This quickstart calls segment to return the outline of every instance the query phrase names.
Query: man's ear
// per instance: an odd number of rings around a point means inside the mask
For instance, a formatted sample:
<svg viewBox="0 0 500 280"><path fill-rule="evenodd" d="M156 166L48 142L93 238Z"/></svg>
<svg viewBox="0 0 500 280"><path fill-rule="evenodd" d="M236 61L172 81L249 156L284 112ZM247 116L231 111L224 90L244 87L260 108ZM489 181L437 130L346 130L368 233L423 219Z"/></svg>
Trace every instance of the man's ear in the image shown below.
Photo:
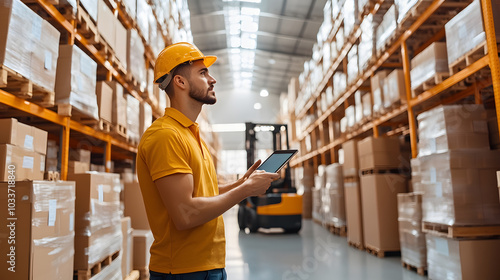
<svg viewBox="0 0 500 280"><path fill-rule="evenodd" d="M181 75L176 75L175 77L174 75L173 82L174 82L176 86L180 87L181 89L185 89L187 85L187 83L184 77L180 76Z"/></svg>

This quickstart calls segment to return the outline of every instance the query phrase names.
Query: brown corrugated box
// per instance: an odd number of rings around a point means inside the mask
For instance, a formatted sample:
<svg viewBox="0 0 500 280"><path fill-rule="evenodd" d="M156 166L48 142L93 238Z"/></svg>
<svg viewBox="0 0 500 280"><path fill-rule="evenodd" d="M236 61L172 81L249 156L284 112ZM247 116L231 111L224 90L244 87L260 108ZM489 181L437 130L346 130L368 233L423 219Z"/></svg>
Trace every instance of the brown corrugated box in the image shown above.
<svg viewBox="0 0 500 280"><path fill-rule="evenodd" d="M154 238L150 230L142 230L134 229L132 233L133 239L133 270L147 271L149 270L150 250L151 245L153 244Z"/></svg>
<svg viewBox="0 0 500 280"><path fill-rule="evenodd" d="M122 24L118 18L115 18L115 52L116 56L125 69L127 69L127 30Z"/></svg>
<svg viewBox="0 0 500 280"><path fill-rule="evenodd" d="M113 89L105 82L100 81L102 82L97 82L96 89L97 99L99 110L99 117L104 120L110 123L112 123L112 115L113 93Z"/></svg>
<svg viewBox="0 0 500 280"><path fill-rule="evenodd" d="M363 231L362 207L361 200L360 186L358 181L344 181L344 186L346 205L346 218L348 229L347 234L347 238L349 242L362 246L364 246Z"/></svg>
<svg viewBox="0 0 500 280"><path fill-rule="evenodd" d="M91 161L91 151L83 149L70 149L69 152L69 160L72 161L76 161L86 163L90 165Z"/></svg>
<svg viewBox="0 0 500 280"><path fill-rule="evenodd" d="M7 181L9 176L9 170L14 169L15 171L15 176L16 180L43 180L43 177L45 169L45 157L42 155L35 152L29 151L23 148L7 144L0 144L0 181Z"/></svg>
<svg viewBox="0 0 500 280"><path fill-rule="evenodd" d="M114 51L116 45L115 40L115 30L116 18L110 8L106 4L104 0L98 0L97 23L97 29L99 33Z"/></svg>
<svg viewBox="0 0 500 280"><path fill-rule="evenodd" d="M14 186L16 198L14 216L8 216L7 206L8 202L8 186L6 182L0 183L0 204L5 206L5 211L0 211L0 217L7 225L0 227L0 250L4 253L0 256L3 279L15 280L20 279L73 279L73 264L75 188L75 183L66 181L54 182L50 181L17 181ZM11 246L15 246L15 272L8 271L11 251ZM9 236L15 236L15 244L7 241ZM16 224L12 229L6 226L12 223ZM8 220L15 217L17 220Z"/></svg>
<svg viewBox="0 0 500 280"><path fill-rule="evenodd" d="M131 218L131 222L132 228L136 229L140 229L149 230L150 228L143 199L142 194L139 183L136 181L124 184L124 207L125 205L124 214L125 216L129 216Z"/></svg>
<svg viewBox="0 0 500 280"><path fill-rule="evenodd" d="M397 194L407 192L407 182L404 176L397 174L370 174L361 176L361 189L363 220L363 228L365 245L377 250L388 251L399 251L400 249L398 222Z"/></svg>
<svg viewBox="0 0 500 280"><path fill-rule="evenodd" d="M351 140L347 141L342 144L342 148L344 152L344 159L343 168L344 176L347 177L353 177L358 176L359 166L358 146L358 142L355 138Z"/></svg>
<svg viewBox="0 0 500 280"><path fill-rule="evenodd" d="M15 118L10 118L6 119L0 119L0 127L2 127L3 131L0 135L0 144L11 144L16 146L21 147L30 151L34 151L43 155L46 155L47 149L47 141L48 133L38 128L21 123Z"/></svg>
<svg viewBox="0 0 500 280"><path fill-rule="evenodd" d="M121 265L122 275L125 277L131 273L133 266L133 243L131 221L130 217L122 217L121 220L121 228L123 237L121 254L122 258Z"/></svg>
<svg viewBox="0 0 500 280"><path fill-rule="evenodd" d="M399 139L396 137L385 137L375 138L370 136L358 142L359 166L360 170L375 169L379 168L396 169L404 166L402 160L400 149Z"/></svg>
<svg viewBox="0 0 500 280"><path fill-rule="evenodd" d="M90 171L90 166L89 164L85 162L75 161L69 161L68 164L68 174L74 174L85 173L89 171Z"/></svg>
<svg viewBox="0 0 500 280"><path fill-rule="evenodd" d="M68 179L76 182L75 232L75 253L74 270L86 270L106 257L113 254L121 249L122 242L119 194L121 190L118 174L93 172L82 174L68 174Z"/></svg>
<svg viewBox="0 0 500 280"><path fill-rule="evenodd" d="M127 100L124 96L123 88L118 82L113 81L111 82L106 82L113 90L112 113L112 123L115 125L121 125L124 129L127 125Z"/></svg>

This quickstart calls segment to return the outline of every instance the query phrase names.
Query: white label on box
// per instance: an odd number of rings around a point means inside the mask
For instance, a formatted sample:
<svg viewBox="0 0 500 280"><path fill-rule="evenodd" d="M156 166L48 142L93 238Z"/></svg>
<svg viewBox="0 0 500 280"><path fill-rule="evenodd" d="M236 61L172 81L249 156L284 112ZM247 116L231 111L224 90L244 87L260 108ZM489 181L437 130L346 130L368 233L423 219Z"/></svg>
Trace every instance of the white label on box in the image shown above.
<svg viewBox="0 0 500 280"><path fill-rule="evenodd" d="M30 151L34 151L34 146L33 141L34 143L34 137L30 135L26 135L24 141L24 148L30 150Z"/></svg>
<svg viewBox="0 0 500 280"><path fill-rule="evenodd" d="M436 197L443 197L443 193L442 186L441 182L437 182L436 184L435 182L435 193Z"/></svg>
<svg viewBox="0 0 500 280"><path fill-rule="evenodd" d="M439 238L435 238L436 251L442 255L447 256L449 256L449 251L448 244L447 240Z"/></svg>
<svg viewBox="0 0 500 280"><path fill-rule="evenodd" d="M34 159L33 157L25 156L24 155L23 160L22 168L29 169L33 169L34 163Z"/></svg>
<svg viewBox="0 0 500 280"><path fill-rule="evenodd" d="M436 183L437 179L436 181L437 177L436 170L434 167L431 167L430 170L430 182L432 183Z"/></svg>
<svg viewBox="0 0 500 280"><path fill-rule="evenodd" d="M94 206L95 200L93 199L91 199L91 214L92 216L95 212L95 204Z"/></svg>
<svg viewBox="0 0 500 280"><path fill-rule="evenodd" d="M437 147L436 140L435 138L431 138L433 139L429 139L429 148L431 152L431 153L435 153L437 151Z"/></svg>
<svg viewBox="0 0 500 280"><path fill-rule="evenodd" d="M475 132L488 133L488 129L487 122L485 121L473 121L473 131Z"/></svg>
<svg viewBox="0 0 500 280"><path fill-rule="evenodd" d="M48 220L48 226L54 226L55 224L56 219L57 201L56 199L50 199L49 202Z"/></svg>
<svg viewBox="0 0 500 280"><path fill-rule="evenodd" d="M35 17L29 17L33 20L32 25L32 32L33 38L39 41L41 40L42 28L42 18L38 16L33 16Z"/></svg>
<svg viewBox="0 0 500 280"><path fill-rule="evenodd" d="M74 213L71 213L69 217L69 229L70 231L74 231Z"/></svg>
<svg viewBox="0 0 500 280"><path fill-rule="evenodd" d="M104 200L104 186L102 185L98 185L98 200L99 202L103 202Z"/></svg>
<svg viewBox="0 0 500 280"><path fill-rule="evenodd" d="M51 71L52 69L52 54L51 52L46 50L45 52L44 65L45 69Z"/></svg>

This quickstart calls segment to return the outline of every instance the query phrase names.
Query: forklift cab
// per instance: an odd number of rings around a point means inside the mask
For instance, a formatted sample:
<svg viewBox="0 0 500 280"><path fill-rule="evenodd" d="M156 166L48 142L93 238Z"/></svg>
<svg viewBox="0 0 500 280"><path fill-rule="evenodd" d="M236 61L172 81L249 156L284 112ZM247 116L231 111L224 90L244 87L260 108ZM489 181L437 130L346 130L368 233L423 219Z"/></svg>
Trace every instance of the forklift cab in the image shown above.
<svg viewBox="0 0 500 280"><path fill-rule="evenodd" d="M264 195L250 197L240 202L238 213L238 223L241 231L248 227L250 232L257 232L259 228L281 228L287 233L296 233L301 230L302 214L302 196L297 194L296 188L292 185L290 166L289 164L279 172L285 173L281 178L273 182ZM282 149L282 140L285 140L286 145L285 149L289 148L287 125L283 124L264 124L246 123L246 134L247 168L251 167L255 161L255 157L257 137L257 132L264 131L272 133L273 150L278 150ZM285 135L285 139L281 138Z"/></svg>

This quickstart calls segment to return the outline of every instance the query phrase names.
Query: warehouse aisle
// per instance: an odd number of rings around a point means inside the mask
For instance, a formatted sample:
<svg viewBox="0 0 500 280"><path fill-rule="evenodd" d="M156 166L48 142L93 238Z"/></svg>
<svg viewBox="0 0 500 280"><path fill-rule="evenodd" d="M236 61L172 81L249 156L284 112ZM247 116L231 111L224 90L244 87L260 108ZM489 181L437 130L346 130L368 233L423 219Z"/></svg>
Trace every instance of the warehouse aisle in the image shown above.
<svg viewBox="0 0 500 280"><path fill-rule="evenodd" d="M305 220L302 229L298 235L268 234L263 233L249 234L239 231L237 220L237 207L233 207L224 215L226 230L227 249L226 268L229 280L302 280L309 279L316 280L331 279L354 280L414 280L427 279L403 268L400 262L400 257L394 257L379 259L365 252L349 247L344 237L339 237L331 234L325 229L309 220Z"/></svg>

